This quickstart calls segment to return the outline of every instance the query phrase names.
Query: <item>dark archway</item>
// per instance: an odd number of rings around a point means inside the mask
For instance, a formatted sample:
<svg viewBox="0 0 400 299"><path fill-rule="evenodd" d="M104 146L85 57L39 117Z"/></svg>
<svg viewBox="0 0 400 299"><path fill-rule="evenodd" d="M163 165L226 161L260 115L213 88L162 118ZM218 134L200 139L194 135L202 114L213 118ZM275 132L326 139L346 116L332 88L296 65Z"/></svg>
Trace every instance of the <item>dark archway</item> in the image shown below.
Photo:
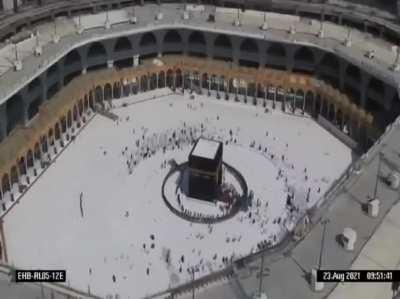
<svg viewBox="0 0 400 299"><path fill-rule="evenodd" d="M169 30L165 35L163 41L164 45L166 43L182 43L182 39L179 33L175 30Z"/></svg>
<svg viewBox="0 0 400 299"><path fill-rule="evenodd" d="M246 38L247 39L243 40L240 46L240 50L241 52L258 53L259 51L257 43L252 39Z"/></svg>
<svg viewBox="0 0 400 299"><path fill-rule="evenodd" d="M320 70L326 72L330 74L337 73L340 67L340 63L338 58L333 54L331 53L326 53L321 60L320 65Z"/></svg>
<svg viewBox="0 0 400 299"><path fill-rule="evenodd" d="M115 59L114 63L115 67L120 68L125 68L132 67L133 65L133 58L131 57L132 45L130 40L126 37L122 37L118 38L114 46L114 53Z"/></svg>
<svg viewBox="0 0 400 299"><path fill-rule="evenodd" d="M146 75L143 75L140 80L140 88L141 92L144 92L148 90L148 79Z"/></svg>
<svg viewBox="0 0 400 299"><path fill-rule="evenodd" d="M100 57L104 57L106 56L106 52L105 48L102 43L98 42L94 42L96 43L91 44L88 50L87 58L89 59L92 58Z"/></svg>
<svg viewBox="0 0 400 299"><path fill-rule="evenodd" d="M97 86L95 90L95 102L100 103L102 102L104 98L103 95L103 90L101 86Z"/></svg>
<svg viewBox="0 0 400 299"><path fill-rule="evenodd" d="M346 76L347 78L352 80L355 84L359 84L361 81L361 76L360 69L354 65L353 64L349 64L346 70Z"/></svg>
<svg viewBox="0 0 400 299"><path fill-rule="evenodd" d="M201 57L203 57L207 56L206 47L206 41L203 33L198 31L193 31L190 35L188 39L189 49L189 55Z"/></svg>
<svg viewBox="0 0 400 299"><path fill-rule="evenodd" d="M39 111L39 106L40 106L42 102L42 98L40 97L38 97L35 99L29 104L28 109L28 118L29 120L33 118Z"/></svg>
<svg viewBox="0 0 400 299"><path fill-rule="evenodd" d="M7 101L6 106L7 116L7 134L11 133L12 128L13 130L17 124L23 124L24 107L22 98L18 93L11 98Z"/></svg>
<svg viewBox="0 0 400 299"><path fill-rule="evenodd" d="M295 52L294 57L294 64L293 71L296 71L309 73L313 74L314 72L314 54L310 48L306 47L301 47Z"/></svg>
<svg viewBox="0 0 400 299"><path fill-rule="evenodd" d="M76 50L71 50L65 57L64 62L64 66L69 67L67 66L72 66L79 63L80 66L81 62L81 57L78 51Z"/></svg>
<svg viewBox="0 0 400 299"><path fill-rule="evenodd" d="M128 51L132 50L132 45L130 41L127 37L121 37L119 38L118 38L115 44L114 48L114 52L117 52Z"/></svg>
<svg viewBox="0 0 400 299"><path fill-rule="evenodd" d="M384 96L385 90L384 83L380 80L374 77L372 77L369 82L368 86L368 90L369 92L371 91L380 97Z"/></svg>
<svg viewBox="0 0 400 299"><path fill-rule="evenodd" d="M172 70L170 68L167 72L166 82L168 87L173 88L174 86L174 74Z"/></svg>
<svg viewBox="0 0 400 299"><path fill-rule="evenodd" d="M10 182L9 177L9 175L8 174L4 174L2 178L2 192L4 193L11 190Z"/></svg>
<svg viewBox="0 0 400 299"><path fill-rule="evenodd" d="M159 73L158 78L158 87L160 88L164 88L165 86L165 75L164 71L163 71Z"/></svg>
<svg viewBox="0 0 400 299"><path fill-rule="evenodd" d="M230 38L226 35L225 34L221 34L216 37L216 38L214 42L214 59L218 59L222 60L231 61L233 60L233 56L232 45Z"/></svg>
<svg viewBox="0 0 400 299"><path fill-rule="evenodd" d="M295 62L298 61L311 64L314 64L314 53L307 47L301 47L295 52L294 56Z"/></svg>
<svg viewBox="0 0 400 299"><path fill-rule="evenodd" d="M112 88L111 84L107 83L106 85L105 83L104 90L104 100L107 101L112 99Z"/></svg>
<svg viewBox="0 0 400 299"><path fill-rule="evenodd" d="M28 86L28 91L31 92L41 87L42 84L40 79L38 78L36 78L30 82Z"/></svg>
<svg viewBox="0 0 400 299"><path fill-rule="evenodd" d="M34 166L33 153L31 149L29 149L27 153L26 158L28 168L32 167Z"/></svg>
<svg viewBox="0 0 400 299"><path fill-rule="evenodd" d="M286 58L287 57L286 50L282 44L276 43L272 43L268 48L266 52L266 67L267 67L286 70Z"/></svg>
<svg viewBox="0 0 400 299"><path fill-rule="evenodd" d="M247 38L243 40L240 46L240 54L239 65L249 67L256 67L256 69L259 65L259 54L258 56L259 51L257 43L254 40Z"/></svg>
<svg viewBox="0 0 400 299"><path fill-rule="evenodd" d="M156 38L153 33L148 32L143 35L142 36L139 43L140 47L143 47L156 46L157 42L156 43Z"/></svg>

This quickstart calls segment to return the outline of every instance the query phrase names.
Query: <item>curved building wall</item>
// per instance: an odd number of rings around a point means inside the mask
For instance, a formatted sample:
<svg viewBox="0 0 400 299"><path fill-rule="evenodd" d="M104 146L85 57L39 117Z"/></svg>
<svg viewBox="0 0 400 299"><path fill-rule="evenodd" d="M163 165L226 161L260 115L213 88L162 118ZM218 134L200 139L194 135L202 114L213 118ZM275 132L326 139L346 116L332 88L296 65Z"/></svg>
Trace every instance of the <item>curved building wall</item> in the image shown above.
<svg viewBox="0 0 400 299"><path fill-rule="evenodd" d="M84 44L70 51L56 62L48 66L45 71L16 93L0 106L0 138L4 139L18 124L25 124L37 114L38 108L43 102L48 100L64 86L74 78L82 73L89 72L108 67L124 68L133 66L133 55L139 55L141 59L156 57L160 55L177 54L227 61L241 66L278 69L296 73L304 73L312 75L328 83L348 95L352 102L372 113L378 128L382 130L400 113L397 89L343 58L331 52L313 46L264 40L242 36L213 32L179 28L150 30L135 34L109 39L102 39Z"/></svg>

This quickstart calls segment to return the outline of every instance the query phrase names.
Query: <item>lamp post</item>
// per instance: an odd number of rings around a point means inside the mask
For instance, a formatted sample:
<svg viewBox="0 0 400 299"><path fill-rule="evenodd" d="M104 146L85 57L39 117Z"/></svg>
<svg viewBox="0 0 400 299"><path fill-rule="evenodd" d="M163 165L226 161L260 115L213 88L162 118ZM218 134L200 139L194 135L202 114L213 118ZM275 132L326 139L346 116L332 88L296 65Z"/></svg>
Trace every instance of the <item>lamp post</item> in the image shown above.
<svg viewBox="0 0 400 299"><path fill-rule="evenodd" d="M319 258L318 265L318 270L320 270L322 265L322 261L324 246L325 241L326 227L329 222L329 219L324 219L321 223L323 226L323 231L321 241L321 245Z"/></svg>
<svg viewBox="0 0 400 299"><path fill-rule="evenodd" d="M378 164L376 178L375 184L374 191L373 199L376 199L377 197L378 189L379 175L381 164L381 159L383 154L384 153L380 152L378 154Z"/></svg>

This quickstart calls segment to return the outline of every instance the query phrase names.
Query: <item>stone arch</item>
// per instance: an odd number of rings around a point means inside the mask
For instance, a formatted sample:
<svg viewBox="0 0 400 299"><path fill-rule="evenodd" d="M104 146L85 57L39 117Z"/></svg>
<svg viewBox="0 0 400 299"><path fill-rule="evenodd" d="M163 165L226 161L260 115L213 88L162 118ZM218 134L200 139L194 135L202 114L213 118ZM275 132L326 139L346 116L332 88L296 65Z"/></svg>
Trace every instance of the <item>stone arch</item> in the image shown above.
<svg viewBox="0 0 400 299"><path fill-rule="evenodd" d="M175 74L176 72L176 87L182 87L183 81L183 77L181 69L177 68L179 69L176 69Z"/></svg>
<svg viewBox="0 0 400 299"><path fill-rule="evenodd" d="M282 45L278 43L274 43L270 45L267 50L267 56L275 58L286 58L286 51L283 45Z"/></svg>
<svg viewBox="0 0 400 299"><path fill-rule="evenodd" d="M400 114L400 101L398 93L396 92L392 99L390 107L388 121L389 123L393 123L395 120Z"/></svg>
<svg viewBox="0 0 400 299"><path fill-rule="evenodd" d="M72 125L72 114L71 110L68 110L67 115L67 126L69 129Z"/></svg>
<svg viewBox="0 0 400 299"><path fill-rule="evenodd" d="M325 98L322 98L321 102L322 108L321 114L324 118L329 119L328 113L328 109L329 103Z"/></svg>
<svg viewBox="0 0 400 299"><path fill-rule="evenodd" d="M166 80L167 84L168 87L172 88L174 85L174 78L173 80L174 76L173 71L170 69L168 69L167 74Z"/></svg>
<svg viewBox="0 0 400 299"><path fill-rule="evenodd" d="M214 58L217 59L232 61L233 60L233 56L232 43L230 39L227 35L223 34L219 34L214 41Z"/></svg>
<svg viewBox="0 0 400 299"><path fill-rule="evenodd" d="M165 72L163 71L161 71L158 76L158 87L160 88L164 88L165 86Z"/></svg>
<svg viewBox="0 0 400 299"><path fill-rule="evenodd" d="M29 149L26 155L26 159L28 168L31 167L35 166L34 165L34 162L33 153L31 149Z"/></svg>
<svg viewBox="0 0 400 299"><path fill-rule="evenodd" d="M72 118L75 123L78 119L78 110L76 105L74 105L72 111Z"/></svg>
<svg viewBox="0 0 400 299"><path fill-rule="evenodd" d="M104 99L103 94L103 90L101 86L99 84L95 89L95 102L97 103L101 103L103 100Z"/></svg>
<svg viewBox="0 0 400 299"><path fill-rule="evenodd" d="M182 43L182 38L180 34L179 34L177 30L170 30L168 31L167 31L164 37L163 41L164 45L166 43Z"/></svg>
<svg viewBox="0 0 400 299"><path fill-rule="evenodd" d="M214 46L217 47L221 48L230 49L232 48L232 44L230 39L227 35L223 34L219 34L216 38L214 42Z"/></svg>
<svg viewBox="0 0 400 299"><path fill-rule="evenodd" d="M113 98L117 99L121 98L121 83L119 81L115 81L117 82L114 82L113 87Z"/></svg>
<svg viewBox="0 0 400 299"><path fill-rule="evenodd" d="M301 110L303 110L303 102L305 99L305 94L303 90L301 89L297 89L295 97L295 108Z"/></svg>
<svg viewBox="0 0 400 299"><path fill-rule="evenodd" d="M11 185L19 183L18 182L18 175L17 166L15 165L14 164L11 168L10 173L10 177Z"/></svg>
<svg viewBox="0 0 400 299"><path fill-rule="evenodd" d="M61 132L64 133L66 132L67 128L67 123L65 115L63 115L60 119L61 128Z"/></svg>
<svg viewBox="0 0 400 299"><path fill-rule="evenodd" d="M104 46L101 42L95 42L91 44L88 49L87 56L88 59L96 57L101 57L106 56L106 50Z"/></svg>
<svg viewBox="0 0 400 299"><path fill-rule="evenodd" d="M208 89L209 85L208 80L208 75L207 73L203 73L202 76L202 88Z"/></svg>
<svg viewBox="0 0 400 299"><path fill-rule="evenodd" d="M29 120L33 118L39 111L39 108L42 103L42 98L43 97L39 96L29 103L28 110L28 118Z"/></svg>
<svg viewBox="0 0 400 299"><path fill-rule="evenodd" d="M343 114L341 109L338 109L336 115L336 120L335 120L338 127L342 130L343 130Z"/></svg>
<svg viewBox="0 0 400 299"><path fill-rule="evenodd" d="M89 93L89 99L88 97L89 107L92 109L94 109L94 100L95 94L93 90L92 89Z"/></svg>
<svg viewBox="0 0 400 299"><path fill-rule="evenodd" d="M23 155L19 160L18 163L18 167L20 175L26 175L27 171L26 167L25 158Z"/></svg>
<svg viewBox="0 0 400 299"><path fill-rule="evenodd" d="M319 115L322 108L322 100L320 94L316 94L318 95L315 95L315 109L314 113L315 117Z"/></svg>
<svg viewBox="0 0 400 299"><path fill-rule="evenodd" d="M133 59L131 54L130 56L130 54L132 50L132 45L130 40L126 37L121 37L116 40L114 47L114 59L115 59L114 63L115 67L120 69L130 67L134 66L133 65Z"/></svg>
<svg viewBox="0 0 400 299"><path fill-rule="evenodd" d="M361 94L358 88L353 87L353 86L346 81L344 87L344 93L346 93L349 97L351 101L357 105L359 105L360 104Z"/></svg>
<svg viewBox="0 0 400 299"><path fill-rule="evenodd" d="M189 44L194 45L206 45L206 41L203 33L199 31L193 31L189 36L188 40Z"/></svg>
<svg viewBox="0 0 400 299"><path fill-rule="evenodd" d="M306 112L311 115L313 111L314 98L314 94L310 91L307 91L305 97L305 112Z"/></svg>
<svg viewBox="0 0 400 299"><path fill-rule="evenodd" d="M140 79L140 90L143 92L147 91L148 85L148 79L146 75L142 75Z"/></svg>
<svg viewBox="0 0 400 299"><path fill-rule="evenodd" d="M55 126L54 131L55 129L55 139L58 140L60 139L61 135L60 126L58 122L55 124Z"/></svg>
<svg viewBox="0 0 400 299"><path fill-rule="evenodd" d="M48 140L50 145L54 145L54 135L53 128L50 128L48 132Z"/></svg>
<svg viewBox="0 0 400 299"><path fill-rule="evenodd" d="M347 78L351 78L354 82L358 84L360 81L361 83L361 74L360 69L356 66L352 64L349 64L346 69L346 76Z"/></svg>
<svg viewBox="0 0 400 299"><path fill-rule="evenodd" d="M84 100L84 111L88 111L87 110L89 107L89 102L88 97L89 96L85 95Z"/></svg>
<svg viewBox="0 0 400 299"><path fill-rule="evenodd" d="M110 83L106 83L104 86L104 100L107 101L111 100L113 95L112 94L112 87Z"/></svg>
<svg viewBox="0 0 400 299"><path fill-rule="evenodd" d="M71 50L65 57L64 62L64 66L69 66L74 64L77 63L81 64L81 57L78 51L76 50Z"/></svg>
<svg viewBox="0 0 400 299"><path fill-rule="evenodd" d="M139 43L140 47L148 47L153 46L155 47L157 43L156 38L153 33L149 32L143 34L141 38Z"/></svg>
<svg viewBox="0 0 400 299"><path fill-rule="evenodd" d="M329 104L328 113L328 120L332 122L336 121L335 120L335 114L336 108L334 104L332 103L327 103Z"/></svg>
<svg viewBox="0 0 400 299"><path fill-rule="evenodd" d="M314 64L314 54L310 48L306 47L299 47L301 48L297 49L294 55L294 60L298 62L301 62L310 64Z"/></svg>
<svg viewBox="0 0 400 299"><path fill-rule="evenodd" d="M285 47L281 44L277 43L273 43L267 48L266 55L266 62L265 66L267 67L281 69L286 70L286 63L287 55Z"/></svg>
<svg viewBox="0 0 400 299"><path fill-rule="evenodd" d="M189 50L189 55L203 57L207 56L206 41L203 33L199 31L193 31L189 36L188 40Z"/></svg>
<svg viewBox="0 0 400 299"><path fill-rule="evenodd" d="M114 46L114 52L116 52L127 51L132 50L132 45L130 40L126 37L121 37L117 39Z"/></svg>
<svg viewBox="0 0 400 299"><path fill-rule="evenodd" d="M82 116L83 112L83 99L81 98L78 103L78 107L79 115Z"/></svg>
<svg viewBox="0 0 400 299"><path fill-rule="evenodd" d="M46 153L48 150L47 135L42 135L44 136L41 136L39 140L42 153Z"/></svg>
<svg viewBox="0 0 400 299"><path fill-rule="evenodd" d="M39 144L39 142L36 142L34 146L34 159L39 160L41 159L41 152Z"/></svg>
<svg viewBox="0 0 400 299"><path fill-rule="evenodd" d="M39 77L37 77L31 81L28 86L28 91L31 92L31 91L41 87L42 83Z"/></svg>
<svg viewBox="0 0 400 299"><path fill-rule="evenodd" d="M240 49L241 52L258 53L259 51L258 45L257 44L253 39L247 38L241 42Z"/></svg>
<svg viewBox="0 0 400 299"><path fill-rule="evenodd" d="M9 175L7 173L3 175L2 180L2 189L3 193L4 193L11 190Z"/></svg>
<svg viewBox="0 0 400 299"><path fill-rule="evenodd" d="M46 78L51 78L49 77L53 76L58 73L59 69L58 65L59 64L55 63L47 70Z"/></svg>
<svg viewBox="0 0 400 299"><path fill-rule="evenodd" d="M24 108L23 102L22 98L20 94L17 94L13 96L6 102L7 120L7 133L8 135L17 124L21 124L23 122Z"/></svg>
<svg viewBox="0 0 400 299"><path fill-rule="evenodd" d="M157 79L157 75L156 73L152 73L150 77L150 90L153 90L157 88L157 83L158 83Z"/></svg>
<svg viewBox="0 0 400 299"><path fill-rule="evenodd" d="M339 70L340 64L339 59L334 54L330 53L326 53L321 60L320 65L322 70L327 69L328 69L330 74L332 72L336 72Z"/></svg>
<svg viewBox="0 0 400 299"><path fill-rule="evenodd" d="M384 96L385 91L385 87L383 82L380 80L374 77L372 77L369 82L368 87L368 91L372 91L379 95L380 96Z"/></svg>
<svg viewBox="0 0 400 299"><path fill-rule="evenodd" d="M256 69L259 65L259 49L257 43L252 39L247 38L242 41L242 42L240 46L240 54L239 65L250 67L256 67Z"/></svg>

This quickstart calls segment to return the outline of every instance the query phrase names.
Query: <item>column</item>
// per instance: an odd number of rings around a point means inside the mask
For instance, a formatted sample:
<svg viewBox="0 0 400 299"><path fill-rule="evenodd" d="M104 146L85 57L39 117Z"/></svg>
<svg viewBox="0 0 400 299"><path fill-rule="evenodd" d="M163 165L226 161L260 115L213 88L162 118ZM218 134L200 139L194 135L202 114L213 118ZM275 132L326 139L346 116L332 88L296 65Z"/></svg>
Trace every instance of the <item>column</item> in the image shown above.
<svg viewBox="0 0 400 299"><path fill-rule="evenodd" d="M7 135L7 118L6 103L2 104L4 105L0 105L0 141L2 141Z"/></svg>
<svg viewBox="0 0 400 299"><path fill-rule="evenodd" d="M296 109L297 94L296 93L292 93L293 100L291 101L293 101L293 105L292 110L293 114L295 113Z"/></svg>

